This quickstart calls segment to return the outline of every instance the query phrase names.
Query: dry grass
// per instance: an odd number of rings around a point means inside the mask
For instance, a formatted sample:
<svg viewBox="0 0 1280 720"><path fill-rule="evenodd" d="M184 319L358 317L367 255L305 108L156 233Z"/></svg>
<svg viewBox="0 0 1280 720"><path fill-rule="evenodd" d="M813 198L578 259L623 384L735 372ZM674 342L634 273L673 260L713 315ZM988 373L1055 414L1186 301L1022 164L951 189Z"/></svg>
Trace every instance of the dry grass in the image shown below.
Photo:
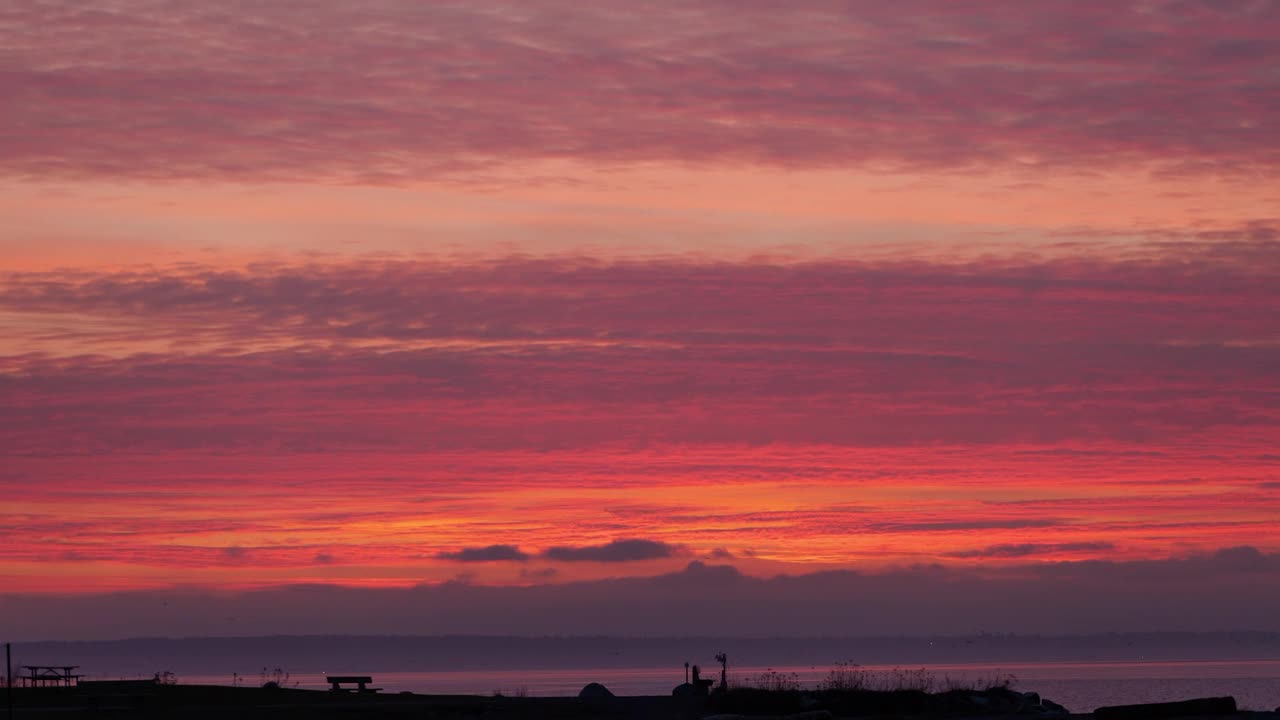
<svg viewBox="0 0 1280 720"><path fill-rule="evenodd" d="M748 678L744 684L749 687L760 690L775 692L790 692L803 690L803 685L796 673L784 673L771 670Z"/></svg>
<svg viewBox="0 0 1280 720"><path fill-rule="evenodd" d="M896 668L885 671L875 671L863 668L852 662L842 662L834 664L825 679L818 684L818 690L838 692L869 691L885 692L912 691L927 693L960 690L985 690L997 687L1008 688L1016 679L1012 674L998 674L973 678L953 678L944 675L941 679L926 668Z"/></svg>

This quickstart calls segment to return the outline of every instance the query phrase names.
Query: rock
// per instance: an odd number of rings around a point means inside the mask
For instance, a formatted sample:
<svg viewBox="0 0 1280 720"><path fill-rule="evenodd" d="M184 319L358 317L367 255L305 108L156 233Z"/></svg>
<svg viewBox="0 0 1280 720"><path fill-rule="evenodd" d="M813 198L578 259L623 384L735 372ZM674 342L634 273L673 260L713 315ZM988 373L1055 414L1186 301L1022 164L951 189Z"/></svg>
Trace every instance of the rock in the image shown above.
<svg viewBox="0 0 1280 720"><path fill-rule="evenodd" d="M1212 698L1200 698L1176 702L1154 703L1100 707L1093 712L1095 720L1160 720L1164 718L1235 714L1237 710L1236 701L1232 696Z"/></svg>
<svg viewBox="0 0 1280 720"><path fill-rule="evenodd" d="M616 696L606 687L599 683L593 682L584 686L578 695L579 698L588 699L597 699L612 698Z"/></svg>
<svg viewBox="0 0 1280 720"><path fill-rule="evenodd" d="M1045 714L1060 715L1065 715L1069 714L1065 707L1050 700L1046 699L1041 699L1041 706L1042 710Z"/></svg>
<svg viewBox="0 0 1280 720"><path fill-rule="evenodd" d="M702 720L832 720L833 715L828 710L811 710L807 712L797 712L793 715L735 715L731 714L709 715Z"/></svg>
<svg viewBox="0 0 1280 720"><path fill-rule="evenodd" d="M1017 692L1005 687L993 687L983 691L982 695L988 702L986 706L990 711L1001 714L1021 712L1027 704L1022 693Z"/></svg>

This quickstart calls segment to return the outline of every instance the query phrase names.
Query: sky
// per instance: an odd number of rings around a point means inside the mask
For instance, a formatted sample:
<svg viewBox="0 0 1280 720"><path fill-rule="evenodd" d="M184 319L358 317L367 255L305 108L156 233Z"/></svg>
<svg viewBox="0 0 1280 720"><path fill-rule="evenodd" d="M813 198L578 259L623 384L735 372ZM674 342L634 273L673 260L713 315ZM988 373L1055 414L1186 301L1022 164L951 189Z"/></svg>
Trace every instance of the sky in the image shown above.
<svg viewBox="0 0 1280 720"><path fill-rule="evenodd" d="M108 0L96 3L14 0L0 9L0 631L26 639L326 631L661 633L688 604L730 603L712 629L737 633L944 632L1280 629L1280 72L1280 4L1266 0L880 1L655 0L407 2Z"/></svg>

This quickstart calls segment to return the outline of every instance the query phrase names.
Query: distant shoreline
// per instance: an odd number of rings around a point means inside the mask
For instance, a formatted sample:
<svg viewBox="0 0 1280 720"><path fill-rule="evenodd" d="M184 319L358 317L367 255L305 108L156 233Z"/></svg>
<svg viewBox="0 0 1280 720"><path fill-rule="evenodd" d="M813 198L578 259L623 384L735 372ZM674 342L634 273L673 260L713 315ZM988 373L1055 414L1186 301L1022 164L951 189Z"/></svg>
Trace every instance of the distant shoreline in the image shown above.
<svg viewBox="0 0 1280 720"><path fill-rule="evenodd" d="M715 652L727 652L736 665L789 666L843 662L910 665L975 662L1187 662L1280 660L1280 632L1220 632L1216 633L1119 633L1045 636L981 633L968 635L919 637L735 638L713 637L634 638L601 636L524 637L459 635L425 636L355 635L294 635L223 637L137 638L114 640L14 642L15 662L40 663L70 662L126 674L171 670L181 675L217 673L237 668L328 666L387 667L410 671L441 671L459 669L524 669L590 667L645 667L709 661Z"/></svg>

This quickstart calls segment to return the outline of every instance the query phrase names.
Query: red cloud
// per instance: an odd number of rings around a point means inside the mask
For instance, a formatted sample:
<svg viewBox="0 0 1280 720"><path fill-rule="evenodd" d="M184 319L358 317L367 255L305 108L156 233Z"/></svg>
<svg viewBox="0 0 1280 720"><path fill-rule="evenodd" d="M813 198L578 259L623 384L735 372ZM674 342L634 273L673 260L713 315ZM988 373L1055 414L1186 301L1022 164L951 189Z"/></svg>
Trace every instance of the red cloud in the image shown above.
<svg viewBox="0 0 1280 720"><path fill-rule="evenodd" d="M26 578L39 563L96 563L89 585L119 565L162 568L188 581L270 583L283 576L405 583L450 565L441 554L496 547L605 552L609 539L630 537L695 555L726 546L756 549L747 563L846 564L857 561L998 563L1043 549L1052 557L1161 557L1172 547L1226 547L1275 536L1277 411L1273 397L1280 388L1280 264L1268 239L1215 246L1155 247L1126 258L1086 256L1050 261L745 263L542 261L364 263L226 271L189 268L120 274L11 274L3 277L0 308L28 353L0 359L1 485L25 503L4 519L0 574ZM134 355L65 355L42 345L69 318L81 318L75 346L147 349ZM484 581L524 583L516 563L477 563ZM565 580L577 579L601 563L568 563ZM677 561L652 552L646 564Z"/></svg>
<svg viewBox="0 0 1280 720"><path fill-rule="evenodd" d="M26 452L193 448L208 445L304 450L308 448L566 448L641 442L871 444L1050 442L1079 439L1171 442L1195 434L1241 431L1270 435L1278 419L1265 391L1279 385L1277 265L1238 265L1220 248L1218 257L1183 255L1141 262L1082 259L1034 263L976 262L966 265L825 263L788 265L514 260L473 265L427 263L85 276L9 275L0 305L9 312L112 318L109 330L82 329L75 344L88 352L98 343L184 341L196 351L122 358L10 357L6 408L0 413L13 449ZM48 337L50 329L38 327L28 333L32 346ZM362 419L357 425L333 408L348 408Z"/></svg>

